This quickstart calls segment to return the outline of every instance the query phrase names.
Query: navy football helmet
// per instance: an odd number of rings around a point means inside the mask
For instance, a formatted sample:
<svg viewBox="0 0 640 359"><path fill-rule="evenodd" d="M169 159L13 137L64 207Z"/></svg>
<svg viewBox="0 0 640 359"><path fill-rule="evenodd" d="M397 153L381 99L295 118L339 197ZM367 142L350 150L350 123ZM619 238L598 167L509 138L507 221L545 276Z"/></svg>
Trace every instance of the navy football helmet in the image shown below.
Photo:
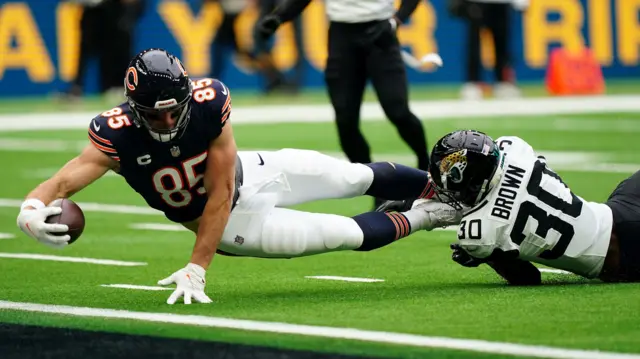
<svg viewBox="0 0 640 359"><path fill-rule="evenodd" d="M442 202L453 204L460 208L461 205L474 206L480 202L500 180L502 176L503 159L497 144L487 135L481 132L472 130L458 130L450 133L441 138L434 147L431 153L429 172L432 179L436 185L436 194Z"/></svg>
<svg viewBox="0 0 640 359"><path fill-rule="evenodd" d="M153 138L161 142L168 142L180 137L189 122L191 109L190 104L193 90L189 76L178 58L162 49L153 48L142 51L132 59L126 73L124 82L125 94L133 114L136 125L146 127ZM170 112L176 121L175 127L168 129L162 129L153 126L153 121L159 118L159 113Z"/></svg>

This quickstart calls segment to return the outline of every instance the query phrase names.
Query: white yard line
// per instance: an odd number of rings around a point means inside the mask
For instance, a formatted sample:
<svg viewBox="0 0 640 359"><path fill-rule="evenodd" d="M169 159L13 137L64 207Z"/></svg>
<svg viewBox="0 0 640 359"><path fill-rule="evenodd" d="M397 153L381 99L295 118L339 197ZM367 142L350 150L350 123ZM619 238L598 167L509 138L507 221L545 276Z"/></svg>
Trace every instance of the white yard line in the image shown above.
<svg viewBox="0 0 640 359"><path fill-rule="evenodd" d="M85 263L101 265L118 266L144 266L148 264L144 262L121 261L117 260L101 259L78 257L74 257L50 255L23 253L0 253L0 258L24 259L65 262Z"/></svg>
<svg viewBox="0 0 640 359"><path fill-rule="evenodd" d="M102 284L101 287L117 288L124 289L140 290L153 291L162 291L173 290L176 288L171 288L155 286L129 285L131 284Z"/></svg>
<svg viewBox="0 0 640 359"><path fill-rule="evenodd" d="M385 281L383 279L365 278L350 277L334 276L305 276L305 278L313 279L328 280L344 281L349 282L381 282Z"/></svg>
<svg viewBox="0 0 640 359"><path fill-rule="evenodd" d="M640 112L640 95L609 95L600 96L529 98L506 100L494 99L476 102L468 102L457 100L411 101L411 109L421 120L443 119L455 117L476 117L523 115L554 115L605 112ZM284 105L250 106L234 108L233 120L235 124L309 122L333 122L334 112L330 105L327 103L315 105ZM85 129L92 118L100 112L63 112L61 113L24 114L12 114L0 115L0 131L38 130L49 129ZM363 120L381 121L386 118L378 103L374 102L363 103L361 114Z"/></svg>
<svg viewBox="0 0 640 359"><path fill-rule="evenodd" d="M164 313L139 312L122 310L27 303L4 301L0 301L0 309L32 312L60 314L83 317L128 319L148 322L167 323L205 327L225 328L229 329L330 338L382 343L420 347L438 348L507 355L560 359L640 359L640 355L587 350L581 350L480 340L425 336L410 334L343 328L245 320L194 315L187 315Z"/></svg>
<svg viewBox="0 0 640 359"><path fill-rule="evenodd" d="M123 214L157 215L162 215L162 212L156 210L146 206L124 205L79 202L78 204L83 211L90 212L118 213ZM17 207L19 208L23 200L17 199L4 199L0 198L0 207Z"/></svg>
<svg viewBox="0 0 640 359"><path fill-rule="evenodd" d="M0 239L11 239L15 238L15 235L10 233L0 233Z"/></svg>
<svg viewBox="0 0 640 359"><path fill-rule="evenodd" d="M611 117L599 118L577 117L562 117L558 116L548 117L543 121L530 121L519 119L507 119L506 122L504 117L490 117L474 118L471 116L467 119L456 119L451 122L458 127L464 127L472 123L474 127L489 132L492 130L515 130L522 131L531 130L547 132L581 132L614 133L635 133L640 132L640 121L629 117Z"/></svg>
<svg viewBox="0 0 640 359"><path fill-rule="evenodd" d="M538 268L539 271L545 273L564 274L571 274L573 273L564 270L547 268Z"/></svg>

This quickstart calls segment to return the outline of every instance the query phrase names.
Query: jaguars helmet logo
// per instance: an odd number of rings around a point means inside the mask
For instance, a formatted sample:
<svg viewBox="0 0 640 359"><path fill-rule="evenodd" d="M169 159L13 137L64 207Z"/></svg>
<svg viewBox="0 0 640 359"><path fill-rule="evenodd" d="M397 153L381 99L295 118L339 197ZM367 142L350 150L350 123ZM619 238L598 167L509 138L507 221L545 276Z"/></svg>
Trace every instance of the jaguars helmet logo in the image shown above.
<svg viewBox="0 0 640 359"><path fill-rule="evenodd" d="M446 184L449 180L454 183L461 183L464 177L464 171L467 166L467 148L459 151L452 153L446 156L441 162L439 167L442 178L442 182L446 189Z"/></svg>

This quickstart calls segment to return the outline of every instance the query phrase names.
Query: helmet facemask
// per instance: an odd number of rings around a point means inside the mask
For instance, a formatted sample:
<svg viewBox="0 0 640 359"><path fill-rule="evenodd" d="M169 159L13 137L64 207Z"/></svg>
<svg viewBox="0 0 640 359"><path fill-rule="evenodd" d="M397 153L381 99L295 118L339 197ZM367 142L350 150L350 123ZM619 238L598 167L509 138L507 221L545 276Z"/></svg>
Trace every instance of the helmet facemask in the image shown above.
<svg viewBox="0 0 640 359"><path fill-rule="evenodd" d="M445 158L441 161L431 164L431 172L434 176L433 180L436 183L435 194L440 202L449 204L453 206L457 209L461 209L461 202L464 197L462 190L457 184L462 181L464 170L466 167L466 150L462 150L455 153L465 160L453 162L450 155Z"/></svg>
<svg viewBox="0 0 640 359"><path fill-rule="evenodd" d="M138 126L142 125L146 128L153 139L164 143L172 141L179 138L183 133L190 119L191 106L189 106L190 101L190 97L186 97L181 103L177 103L174 99L156 102L155 108L144 107L136 104L129 99L130 106ZM154 126L162 117L167 112L171 113L171 117L176 120L175 127L168 129Z"/></svg>

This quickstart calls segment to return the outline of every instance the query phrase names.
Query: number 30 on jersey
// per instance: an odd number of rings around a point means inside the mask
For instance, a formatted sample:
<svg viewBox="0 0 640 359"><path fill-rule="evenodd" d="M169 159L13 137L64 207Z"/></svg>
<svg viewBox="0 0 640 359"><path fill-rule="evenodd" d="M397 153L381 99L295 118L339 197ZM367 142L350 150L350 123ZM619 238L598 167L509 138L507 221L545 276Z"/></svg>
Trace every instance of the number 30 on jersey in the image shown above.
<svg viewBox="0 0 640 359"><path fill-rule="evenodd" d="M478 240L482 238L482 223L480 219L474 219L467 222L466 220L461 221L458 232L458 239L460 240L471 239Z"/></svg>

